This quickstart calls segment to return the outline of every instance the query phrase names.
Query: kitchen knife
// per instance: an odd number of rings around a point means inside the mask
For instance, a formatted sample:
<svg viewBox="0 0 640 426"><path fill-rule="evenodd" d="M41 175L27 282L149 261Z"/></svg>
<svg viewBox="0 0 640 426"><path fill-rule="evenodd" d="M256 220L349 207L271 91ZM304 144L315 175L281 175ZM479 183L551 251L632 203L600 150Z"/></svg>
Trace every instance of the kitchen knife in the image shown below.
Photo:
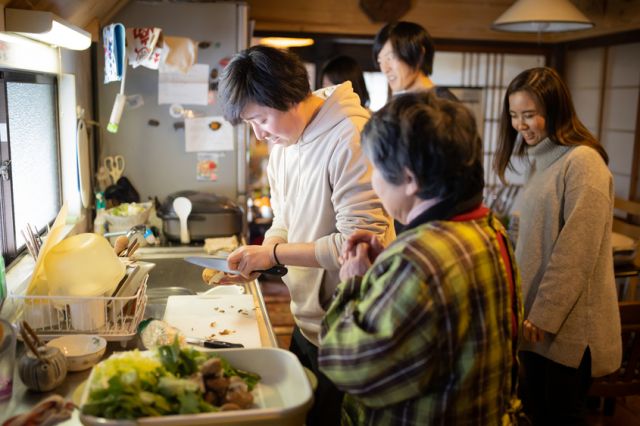
<svg viewBox="0 0 640 426"><path fill-rule="evenodd" d="M228 266L227 260L226 258L211 256L190 256L183 259L190 263L231 274L238 275L241 273L236 270L231 270ZM288 269L283 265L277 265L266 270L257 270L252 272L264 273L279 276L283 276L288 273Z"/></svg>
<svg viewBox="0 0 640 426"><path fill-rule="evenodd" d="M200 346L207 348L217 349L234 348L244 348L244 345L239 343L233 343L222 341L206 339L197 338L189 337L185 338L186 343L192 344Z"/></svg>

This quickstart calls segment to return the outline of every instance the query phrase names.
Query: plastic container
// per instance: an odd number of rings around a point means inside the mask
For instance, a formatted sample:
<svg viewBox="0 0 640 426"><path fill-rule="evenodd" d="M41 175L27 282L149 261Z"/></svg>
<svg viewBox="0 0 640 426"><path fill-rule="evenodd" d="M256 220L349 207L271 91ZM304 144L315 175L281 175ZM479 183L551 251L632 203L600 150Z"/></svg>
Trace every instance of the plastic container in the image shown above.
<svg viewBox="0 0 640 426"><path fill-rule="evenodd" d="M105 206L104 193L102 192L96 192L96 216L94 220L94 228L93 232L99 235L104 235L106 231Z"/></svg>
<svg viewBox="0 0 640 426"><path fill-rule="evenodd" d="M49 295L70 296L84 296L89 297L111 295L120 281L124 277L126 270L125 265L116 255L106 238L92 233L82 233L68 238L55 245L47 254L44 260L44 264L49 287Z"/></svg>
<svg viewBox="0 0 640 426"><path fill-rule="evenodd" d="M148 220L152 205L151 201L142 203L125 203L113 208L106 210L104 217L108 225L109 232L114 232L127 231L134 226L144 224ZM124 210L127 214L121 214ZM119 215L115 213L120 212Z"/></svg>
<svg viewBox="0 0 640 426"><path fill-rule="evenodd" d="M150 319L143 320L139 325L140 340L143 346L148 349L152 349L158 346L172 344L177 337L181 344L184 344L184 335L176 328L164 321L148 318Z"/></svg>

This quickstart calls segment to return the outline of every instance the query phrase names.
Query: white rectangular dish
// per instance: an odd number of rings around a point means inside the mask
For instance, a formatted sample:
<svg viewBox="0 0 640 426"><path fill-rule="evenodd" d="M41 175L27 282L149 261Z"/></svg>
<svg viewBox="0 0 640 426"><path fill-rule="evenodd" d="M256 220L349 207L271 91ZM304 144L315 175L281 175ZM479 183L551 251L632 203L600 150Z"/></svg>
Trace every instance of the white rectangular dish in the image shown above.
<svg viewBox="0 0 640 426"><path fill-rule="evenodd" d="M306 414L311 406L313 397L310 383L302 366L295 355L288 351L276 348L245 348L215 351L237 368L257 373L261 376L261 380L253 391L256 408L244 410L184 415L172 415L157 417L142 417L136 421L122 420L113 420L80 414L80 420L84 425L97 426L111 425L116 426L144 425L153 426L202 425L258 425L281 426L298 426L304 424ZM87 401L94 376L93 370L82 395L81 406Z"/></svg>

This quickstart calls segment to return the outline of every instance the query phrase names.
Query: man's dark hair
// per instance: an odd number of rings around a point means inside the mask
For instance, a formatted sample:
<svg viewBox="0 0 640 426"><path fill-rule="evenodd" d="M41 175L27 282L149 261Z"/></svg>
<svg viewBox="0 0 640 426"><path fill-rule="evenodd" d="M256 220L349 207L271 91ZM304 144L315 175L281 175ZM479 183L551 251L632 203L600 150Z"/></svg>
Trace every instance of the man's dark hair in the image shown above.
<svg viewBox="0 0 640 426"><path fill-rule="evenodd" d="M378 56L385 43L389 41L396 55L404 62L415 70L420 70L427 76L432 75L434 53L435 49L433 41L430 35L426 29L420 25L412 22L400 21L401 22L391 23L386 25L376 34L373 47L373 57L374 63L378 68Z"/></svg>
<svg viewBox="0 0 640 426"><path fill-rule="evenodd" d="M240 115L249 102L283 111L286 111L306 98L311 92L306 68L298 56L290 52L266 46L258 45L239 52L232 59L223 72L219 83L218 101L221 105L225 119L235 125L242 121Z"/></svg>
<svg viewBox="0 0 640 426"><path fill-rule="evenodd" d="M396 96L380 110L373 114L363 131L362 142L365 152L386 181L396 185L403 182L405 168L415 175L419 189L418 196L423 199L441 198L458 202L470 199L483 191L484 182L482 145L473 115L463 104L440 98L430 92L416 92Z"/></svg>

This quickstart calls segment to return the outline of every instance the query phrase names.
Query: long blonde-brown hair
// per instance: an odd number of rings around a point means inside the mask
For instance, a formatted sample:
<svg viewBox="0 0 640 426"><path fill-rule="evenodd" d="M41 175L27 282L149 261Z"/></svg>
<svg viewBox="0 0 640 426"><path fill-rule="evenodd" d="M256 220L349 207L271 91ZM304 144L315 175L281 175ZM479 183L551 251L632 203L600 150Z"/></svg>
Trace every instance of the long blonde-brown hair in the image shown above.
<svg viewBox="0 0 640 426"><path fill-rule="evenodd" d="M523 71L510 83L505 94L501 116L498 145L494 162L494 169L502 182L506 183L505 174L507 168L513 169L512 160L515 151L516 156L522 157L526 155L527 143L517 143L518 132L512 127L509 103L509 96L514 93L522 91L531 95L544 112L546 130L549 137L554 143L567 146L585 145L595 149L607 164L608 162L608 155L595 137L577 117L569 91L559 75L554 69L546 67L539 67Z"/></svg>

